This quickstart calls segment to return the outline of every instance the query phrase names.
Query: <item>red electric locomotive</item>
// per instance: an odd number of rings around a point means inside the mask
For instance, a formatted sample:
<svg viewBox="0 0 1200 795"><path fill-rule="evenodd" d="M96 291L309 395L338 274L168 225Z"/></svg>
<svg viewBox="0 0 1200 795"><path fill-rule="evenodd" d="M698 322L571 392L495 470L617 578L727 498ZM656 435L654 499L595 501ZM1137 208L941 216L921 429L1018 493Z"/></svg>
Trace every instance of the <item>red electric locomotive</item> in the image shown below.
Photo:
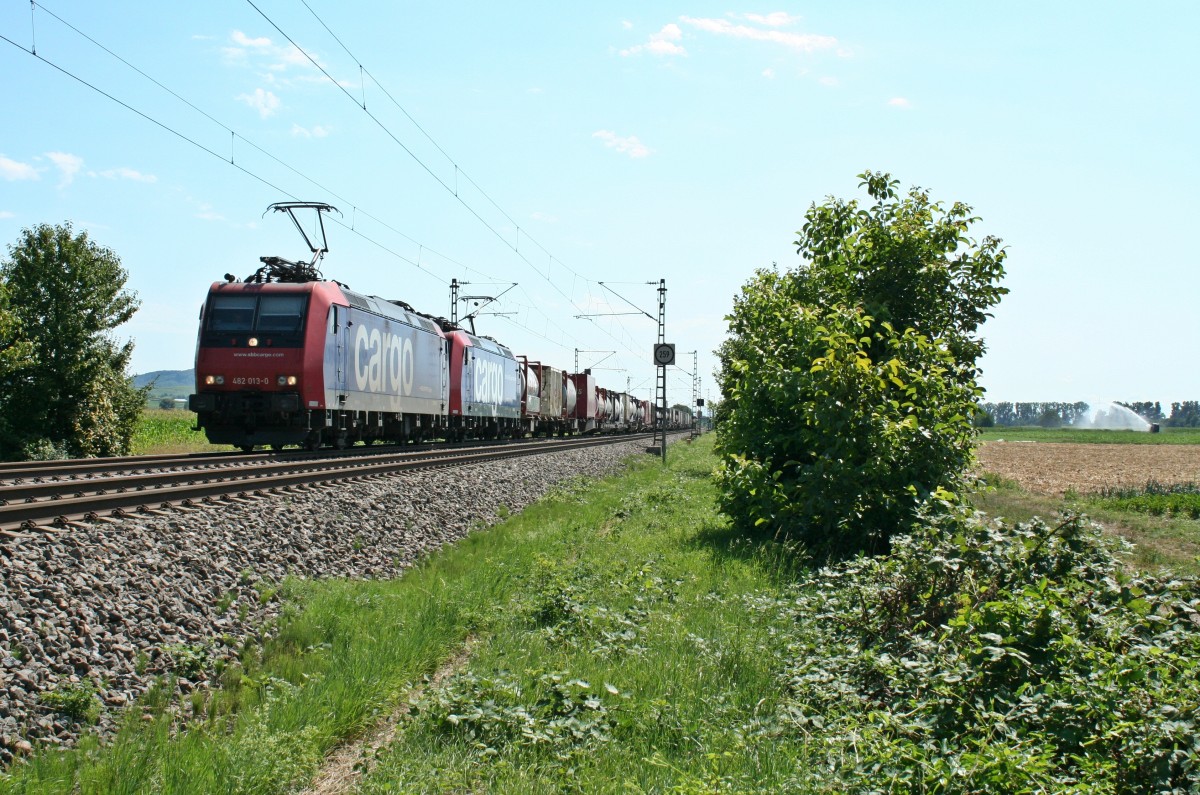
<svg viewBox="0 0 1200 795"><path fill-rule="evenodd" d="M263 267L243 282L228 274L225 282L213 283L201 313L196 360L196 391L188 402L211 443L230 444L248 450L257 445L301 444L313 448L326 443L340 448L359 440L417 441L440 433L445 423L450 384L445 336L438 323L401 302L362 295L337 282L322 280L314 265L328 248L312 244L294 215L296 209L334 210L327 204L283 203L269 208L287 212L315 254L311 263L293 262L276 257L262 257Z"/></svg>
<svg viewBox="0 0 1200 795"><path fill-rule="evenodd" d="M445 352L447 341L439 325L405 304L358 294L333 281L303 281L294 277L295 265L270 258L265 269L247 281L214 282L202 310L195 368L197 386L188 403L212 444L231 444L248 450L257 445L301 444L313 448L327 443L340 448L359 440L421 440L441 432L451 387Z"/></svg>
<svg viewBox="0 0 1200 795"><path fill-rule="evenodd" d="M296 209L314 209L319 221L330 205L294 202L271 205L270 209L287 212L314 255L310 263L263 256L263 266L242 282L231 275L211 286L201 313L195 366L196 390L188 404L211 443L241 447L298 445L343 447L359 442L509 437L636 430L644 425L650 406L629 395L599 388L590 373L574 374L517 355L497 341L417 311L404 302L363 295L338 282L322 279L315 266L327 250L322 222L320 247L313 244L295 216Z"/></svg>

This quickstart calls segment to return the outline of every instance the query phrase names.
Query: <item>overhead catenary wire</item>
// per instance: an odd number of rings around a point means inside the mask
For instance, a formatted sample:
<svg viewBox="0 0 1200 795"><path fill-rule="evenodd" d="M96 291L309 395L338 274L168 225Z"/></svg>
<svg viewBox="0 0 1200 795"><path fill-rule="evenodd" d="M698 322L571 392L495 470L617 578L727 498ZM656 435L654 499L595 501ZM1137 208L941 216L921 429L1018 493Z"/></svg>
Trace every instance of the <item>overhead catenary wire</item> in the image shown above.
<svg viewBox="0 0 1200 795"><path fill-rule="evenodd" d="M353 210L352 220L348 223L331 220L387 254L413 266L443 285L446 280L423 265L421 256L409 257L359 229L354 220L360 214L416 246L470 273L492 278L490 274L456 260L418 241L347 198L276 156L152 76L59 15L34 0L31 4L31 28L36 10L42 11L228 134L235 145L227 155L122 99L88 79L38 53L34 44L27 48L1 34L0 39L33 56L46 65L212 157L218 158L279 195L298 200L297 195L237 160L236 144L239 139L260 154ZM450 156L366 68L359 64L360 68L404 114L472 186L517 230L517 242L512 244L462 197L456 196L485 226L571 305L579 308L578 300L564 291L553 273L571 273L573 294L582 280L587 299L595 296L587 286L596 283L557 258L526 230L523 236L521 226L468 174ZM592 320L594 327L634 357L642 356L630 346L638 344L627 328L618 320L615 331ZM299 51L327 78L353 99L337 80L253 3L248 3ZM457 181L453 189L414 154L379 120L369 113L371 119L428 171L443 188L458 194ZM521 243L535 246L546 255L549 265L546 271L536 267L522 249ZM558 324L526 293L532 307L565 339L577 339ZM560 343L524 324L523 329L556 345ZM349 53L349 49L325 23L317 17L330 35Z"/></svg>
<svg viewBox="0 0 1200 795"><path fill-rule="evenodd" d="M35 0L30 7L40 9L60 23L228 133L235 141L240 139L264 156L342 203L353 207L356 211L417 246L425 249L463 269L484 276L488 274L451 258L425 245L362 208L337 192L281 159L227 125L46 7ZM219 159L276 192L297 201L298 196L237 162L233 156L227 157L114 95L44 56L0 34L1 39L120 106L208 154ZM415 267L442 284L447 284L444 279L423 266L420 262L405 256L354 228L332 218L334 223L341 225L382 250Z"/></svg>
<svg viewBox="0 0 1200 795"><path fill-rule="evenodd" d="M442 178L375 115L366 108L366 103L355 100L348 90L271 18L251 0L245 0L249 5L347 97L353 101L371 120L427 173L462 205L499 240L564 298L579 310L578 304L548 274L544 274L520 250L521 225L496 202L412 116L371 73L357 56L308 3L302 1L308 11L356 64L404 115L454 168L455 182L453 187ZM516 242L511 243L458 193L457 180L459 173L515 228ZM555 259L577 280L581 279L590 284L596 282L576 271L560 258L556 257L524 229L527 239L549 257L551 265ZM560 332L566 332L555 324Z"/></svg>
<svg viewBox="0 0 1200 795"><path fill-rule="evenodd" d="M454 168L455 182L453 188L406 145L376 116L366 108L365 98L360 104L327 70L251 0L245 0L249 5L347 97L353 101L367 116L448 192L520 259L577 309L578 305L572 296L567 295L550 276L549 269L545 275L520 251L521 226L491 196L468 175L454 159L412 116L371 73L345 43L306 1L302 0L305 7L355 63L362 73L367 74L386 96ZM502 234L459 194L457 180L460 173L515 229L516 242L510 244ZM552 265L555 258L553 254L527 232L525 237L548 256ZM576 271L560 259L560 264L577 279L581 278L589 284L594 282ZM638 355L622 341L616 340L634 356ZM602 329L609 336L616 339L612 334ZM561 333L567 333L555 324Z"/></svg>
<svg viewBox="0 0 1200 795"><path fill-rule="evenodd" d="M427 249L436 255L462 269L485 276L489 275L429 247L360 207L334 190L315 180L309 175L280 159L248 138L242 135L166 85L118 54L44 5L31 0L31 20L35 9L40 9L63 25L181 102L230 134L232 138L242 140L261 154L310 183L341 203L350 206L371 220L423 249ZM362 237L377 245L382 249L417 267L445 285L445 280L424 268L419 262L395 253L387 247L358 233ZM186 139L212 154L219 157L216 153L190 139ZM237 165L231 151L231 155L228 162L232 165ZM314 65L329 77L328 73L313 60ZM70 75L70 73L47 60L46 62ZM36 48L25 51L36 56ZM85 81L80 81L89 87L100 91ZM139 112L144 118L155 121L147 115ZM104 92L99 91L115 101L119 101ZM263 181L269 186L276 187L271 183ZM336 35L329 31L336 40ZM131 111L135 109L126 105ZM289 197L295 198L291 193Z"/></svg>

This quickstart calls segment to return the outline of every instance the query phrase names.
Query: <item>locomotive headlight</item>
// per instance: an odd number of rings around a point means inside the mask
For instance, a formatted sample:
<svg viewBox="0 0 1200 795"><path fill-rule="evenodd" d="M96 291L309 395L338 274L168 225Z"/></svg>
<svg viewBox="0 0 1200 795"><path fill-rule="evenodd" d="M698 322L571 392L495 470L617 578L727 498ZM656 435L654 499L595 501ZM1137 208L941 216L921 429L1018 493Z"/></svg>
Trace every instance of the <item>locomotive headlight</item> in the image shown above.
<svg viewBox="0 0 1200 795"><path fill-rule="evenodd" d="M255 337L249 337L246 344L250 347L257 347L259 343L258 339Z"/></svg>
<svg viewBox="0 0 1200 795"><path fill-rule="evenodd" d="M292 375L287 377L287 385L291 386L295 386L298 382L297 376Z"/></svg>
<svg viewBox="0 0 1200 795"><path fill-rule="evenodd" d="M221 375L210 375L205 376L204 381L206 385L224 385L224 377Z"/></svg>
<svg viewBox="0 0 1200 795"><path fill-rule="evenodd" d="M277 377L277 384L280 386L284 386L287 382L287 377L282 375Z"/></svg>

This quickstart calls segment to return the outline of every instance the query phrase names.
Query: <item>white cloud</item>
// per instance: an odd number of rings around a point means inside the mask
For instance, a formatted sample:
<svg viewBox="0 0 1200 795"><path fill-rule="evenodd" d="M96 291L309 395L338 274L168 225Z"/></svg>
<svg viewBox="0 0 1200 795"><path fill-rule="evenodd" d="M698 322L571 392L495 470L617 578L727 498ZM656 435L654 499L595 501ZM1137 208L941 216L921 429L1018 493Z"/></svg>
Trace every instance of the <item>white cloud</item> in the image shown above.
<svg viewBox="0 0 1200 795"><path fill-rule="evenodd" d="M8 211L0 211L0 219L9 219L17 217L14 212Z"/></svg>
<svg viewBox="0 0 1200 795"><path fill-rule="evenodd" d="M12 160L0 154L0 177L7 181L28 180L38 180L40 177L36 169L30 165Z"/></svg>
<svg viewBox="0 0 1200 795"><path fill-rule="evenodd" d="M774 69L769 67L763 70L762 75L763 76L768 79L775 79L776 74Z"/></svg>
<svg viewBox="0 0 1200 795"><path fill-rule="evenodd" d="M291 45L276 52L277 62L267 67L273 71L283 71L291 67L298 66L305 66L310 63L309 58L300 50L294 46Z"/></svg>
<svg viewBox="0 0 1200 795"><path fill-rule="evenodd" d="M557 223L559 219L556 216L538 211L536 211L530 216L534 220L541 221L547 223Z"/></svg>
<svg viewBox="0 0 1200 795"><path fill-rule="evenodd" d="M215 212L209 204L201 204L197 210L196 217L202 220L217 221L221 221L225 220L223 216Z"/></svg>
<svg viewBox="0 0 1200 795"><path fill-rule="evenodd" d="M61 177L59 186L64 187L70 184L82 168L84 162L82 158L78 156L66 153L56 152L47 152L46 157L51 160L58 169Z"/></svg>
<svg viewBox="0 0 1200 795"><path fill-rule="evenodd" d="M231 34L231 40L237 45L241 47L247 47L257 49L263 49L270 48L272 44L271 39L267 37L263 37L251 38L239 30L234 30Z"/></svg>
<svg viewBox="0 0 1200 795"><path fill-rule="evenodd" d="M766 15L752 14L745 14L743 18L758 24L764 24L773 27L779 27L789 25L799 21L800 18L792 16L786 12L778 11Z"/></svg>
<svg viewBox="0 0 1200 795"><path fill-rule="evenodd" d="M912 107L912 103L907 98L901 97L894 97L888 100L887 105L893 107L904 109L908 109Z"/></svg>
<svg viewBox="0 0 1200 795"><path fill-rule="evenodd" d="M683 16L681 21L700 30L716 34L759 41L765 41L781 44L790 48L810 52L837 47L837 38L814 34L793 33L772 29L767 29L734 23L726 19L704 18L695 18Z"/></svg>
<svg viewBox="0 0 1200 795"><path fill-rule="evenodd" d="M248 64L253 59L260 69L264 70L263 79L273 83L273 73L283 73L298 67L302 69L309 68L314 60L320 64L320 59L313 54L311 61L305 53L293 44L275 45L269 37L252 38L235 29L230 35L231 46L226 46L221 49L222 54L226 61L236 65Z"/></svg>
<svg viewBox="0 0 1200 795"><path fill-rule="evenodd" d="M633 29L634 25L631 21L627 20L622 20L621 25L625 30L629 30Z"/></svg>
<svg viewBox="0 0 1200 795"><path fill-rule="evenodd" d="M297 124L293 124L291 132L293 136L308 138L326 138L330 133L330 128L320 125L316 125L311 128L305 128Z"/></svg>
<svg viewBox="0 0 1200 795"><path fill-rule="evenodd" d="M836 87L840 85L840 81L836 77L828 76L823 76L817 81L822 85L828 87Z"/></svg>
<svg viewBox="0 0 1200 795"><path fill-rule="evenodd" d="M269 91L260 88L255 90L254 94L242 94L236 98L258 111L261 118L265 119L272 115L280 107L281 102L277 96Z"/></svg>
<svg viewBox="0 0 1200 795"><path fill-rule="evenodd" d="M120 179L146 183L153 183L157 182L157 176L149 174L144 174L133 169L125 167L118 167L118 168L101 171L99 175L109 179Z"/></svg>
<svg viewBox="0 0 1200 795"><path fill-rule="evenodd" d="M686 49L682 45L675 43L682 39L682 31L679 26L673 23L668 23L658 32L650 35L649 39L646 43L637 45L620 51L620 55L627 57L645 52L655 55L687 55Z"/></svg>
<svg viewBox="0 0 1200 795"><path fill-rule="evenodd" d="M610 130L600 130L593 133L593 137L603 140L606 147L615 149L621 153L627 154L632 158L643 158L651 154L652 150L647 147L635 136L620 137Z"/></svg>

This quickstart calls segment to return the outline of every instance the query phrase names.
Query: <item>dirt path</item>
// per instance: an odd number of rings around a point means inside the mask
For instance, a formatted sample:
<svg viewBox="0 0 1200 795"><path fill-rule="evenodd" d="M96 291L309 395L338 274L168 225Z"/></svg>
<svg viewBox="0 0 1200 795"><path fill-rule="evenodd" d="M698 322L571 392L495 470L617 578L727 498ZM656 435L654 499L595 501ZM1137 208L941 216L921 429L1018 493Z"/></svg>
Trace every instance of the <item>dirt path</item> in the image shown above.
<svg viewBox="0 0 1200 795"><path fill-rule="evenodd" d="M427 684L414 688L397 708L380 722L365 736L338 747L327 759L308 789L303 791L303 795L343 795L352 791L361 779L373 769L377 753L383 748L391 744L399 730L400 722L410 711L410 703L421 696L428 687L436 687L466 665L475 639L469 638L464 648L434 673Z"/></svg>

